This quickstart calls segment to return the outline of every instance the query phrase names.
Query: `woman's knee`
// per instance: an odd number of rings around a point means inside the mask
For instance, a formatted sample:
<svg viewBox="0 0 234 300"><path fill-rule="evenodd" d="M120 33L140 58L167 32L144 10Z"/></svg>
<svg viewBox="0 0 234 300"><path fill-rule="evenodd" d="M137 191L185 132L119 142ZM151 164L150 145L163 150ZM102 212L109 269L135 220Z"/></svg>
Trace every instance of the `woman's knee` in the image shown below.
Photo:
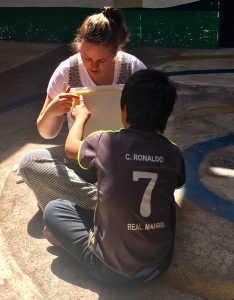
<svg viewBox="0 0 234 300"><path fill-rule="evenodd" d="M35 153L31 152L27 152L29 153L24 154L20 159L18 163L18 170L19 174L23 177L26 177L31 174L32 171L34 167L36 159Z"/></svg>

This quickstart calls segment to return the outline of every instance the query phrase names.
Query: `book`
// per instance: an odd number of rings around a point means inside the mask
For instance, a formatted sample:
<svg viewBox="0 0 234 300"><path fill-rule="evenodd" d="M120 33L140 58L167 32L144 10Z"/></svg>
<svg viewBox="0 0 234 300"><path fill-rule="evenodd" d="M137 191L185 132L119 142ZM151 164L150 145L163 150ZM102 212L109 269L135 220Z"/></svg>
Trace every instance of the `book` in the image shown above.
<svg viewBox="0 0 234 300"><path fill-rule="evenodd" d="M91 117L87 122L85 126L84 134L84 138L88 136L92 132L100 130L113 130L118 129L123 127L121 119L120 98L121 98L122 90L124 85L120 84L115 85L98 86L95 88L82 87L72 88L70 92L78 95L82 95L84 100L87 107L91 113ZM74 107L77 103L73 102ZM71 123L69 127L72 125Z"/></svg>

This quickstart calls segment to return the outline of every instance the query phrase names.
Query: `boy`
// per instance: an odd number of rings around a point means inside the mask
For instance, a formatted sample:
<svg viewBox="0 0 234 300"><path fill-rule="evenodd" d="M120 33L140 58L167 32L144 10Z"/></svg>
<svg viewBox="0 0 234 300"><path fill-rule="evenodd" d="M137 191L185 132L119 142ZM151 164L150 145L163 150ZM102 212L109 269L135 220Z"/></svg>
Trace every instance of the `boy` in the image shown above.
<svg viewBox="0 0 234 300"><path fill-rule="evenodd" d="M184 162L179 149L167 139L162 134L166 126L167 120L172 111L176 98L176 91L174 86L163 72L148 69L139 71L134 74L127 80L121 96L121 115L124 128L116 131L97 131L82 141L84 126L91 114L82 100L73 113L75 120L66 141L66 152L70 158L77 159L82 168L86 169L92 166L96 166L98 181L97 185L98 201L96 206L94 222L92 207L82 208L62 199L49 202L44 212L44 219L46 227L45 236L50 240L56 242L72 255L98 280L107 283L125 283L137 281L147 281L165 271L171 262L173 251L175 227L175 211L174 190L184 184L185 180Z"/></svg>

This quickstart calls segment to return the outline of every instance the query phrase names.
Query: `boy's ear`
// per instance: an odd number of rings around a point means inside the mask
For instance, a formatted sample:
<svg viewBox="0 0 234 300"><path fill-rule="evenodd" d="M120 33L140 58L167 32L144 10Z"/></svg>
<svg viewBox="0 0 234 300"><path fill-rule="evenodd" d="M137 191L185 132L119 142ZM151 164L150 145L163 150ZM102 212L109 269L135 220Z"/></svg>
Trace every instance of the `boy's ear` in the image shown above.
<svg viewBox="0 0 234 300"><path fill-rule="evenodd" d="M121 116L122 122L124 126L124 128L130 127L129 126L129 124L127 122L127 108L125 104L122 110L121 108Z"/></svg>
<svg viewBox="0 0 234 300"><path fill-rule="evenodd" d="M122 110L124 113L127 113L127 108L125 104Z"/></svg>
<svg viewBox="0 0 234 300"><path fill-rule="evenodd" d="M124 105L122 110L121 108L121 113L124 114L124 115L127 120L127 106L125 105Z"/></svg>

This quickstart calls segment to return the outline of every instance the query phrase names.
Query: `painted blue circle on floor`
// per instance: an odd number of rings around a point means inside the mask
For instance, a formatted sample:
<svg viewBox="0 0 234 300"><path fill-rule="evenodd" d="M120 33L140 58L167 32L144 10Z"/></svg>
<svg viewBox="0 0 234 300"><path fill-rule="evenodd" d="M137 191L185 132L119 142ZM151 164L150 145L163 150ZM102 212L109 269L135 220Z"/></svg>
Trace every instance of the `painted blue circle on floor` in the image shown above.
<svg viewBox="0 0 234 300"><path fill-rule="evenodd" d="M221 197L205 187L200 179L199 172L199 168L201 163L207 154L211 153L210 152L220 148L224 148L229 146L234 145L234 135L227 135L221 137L209 140L204 141L191 146L183 151L183 155L185 160L186 168L186 177L185 197L193 202L201 208L220 217L228 220L234 223L234 204L227 200Z"/></svg>

